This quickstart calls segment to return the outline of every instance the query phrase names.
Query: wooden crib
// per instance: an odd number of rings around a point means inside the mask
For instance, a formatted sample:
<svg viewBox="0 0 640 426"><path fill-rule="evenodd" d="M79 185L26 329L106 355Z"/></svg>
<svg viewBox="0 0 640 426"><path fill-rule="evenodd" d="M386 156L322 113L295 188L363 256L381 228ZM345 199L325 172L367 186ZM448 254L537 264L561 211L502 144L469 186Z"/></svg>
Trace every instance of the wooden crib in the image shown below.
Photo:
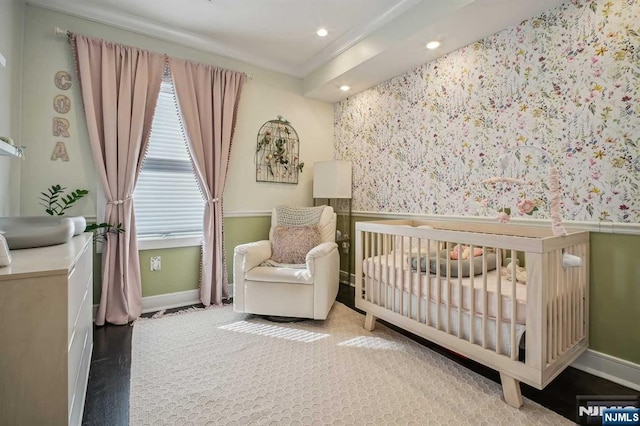
<svg viewBox="0 0 640 426"><path fill-rule="evenodd" d="M366 312L365 329L372 331L377 317L496 370L500 373L505 402L518 408L523 404L519 383L523 382L541 390L570 364L588 347L589 232L578 232L563 236L552 236L551 229L505 224L480 224L411 220L356 222L356 307ZM451 251L467 248L466 254L477 252L477 257L451 259ZM524 279L525 284L507 275ZM507 259L518 259L507 266ZM524 265L525 273L517 267Z"/></svg>

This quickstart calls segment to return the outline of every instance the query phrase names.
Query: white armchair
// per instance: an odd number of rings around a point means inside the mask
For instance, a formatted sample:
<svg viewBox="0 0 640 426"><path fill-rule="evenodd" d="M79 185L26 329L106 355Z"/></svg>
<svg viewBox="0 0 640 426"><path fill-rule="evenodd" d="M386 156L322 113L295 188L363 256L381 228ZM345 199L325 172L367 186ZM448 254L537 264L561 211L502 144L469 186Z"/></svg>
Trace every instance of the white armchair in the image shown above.
<svg viewBox="0 0 640 426"><path fill-rule="evenodd" d="M276 209L273 210L269 236L270 240L266 240L235 246L233 275L234 285L233 295L234 311L265 315L320 319L326 319L338 292L339 282L339 251L335 242L336 224L336 216L332 207L324 206L317 225L320 235L320 243L311 249L306 255L304 264L263 266L264 262L272 258L272 253L275 227L279 224Z"/></svg>

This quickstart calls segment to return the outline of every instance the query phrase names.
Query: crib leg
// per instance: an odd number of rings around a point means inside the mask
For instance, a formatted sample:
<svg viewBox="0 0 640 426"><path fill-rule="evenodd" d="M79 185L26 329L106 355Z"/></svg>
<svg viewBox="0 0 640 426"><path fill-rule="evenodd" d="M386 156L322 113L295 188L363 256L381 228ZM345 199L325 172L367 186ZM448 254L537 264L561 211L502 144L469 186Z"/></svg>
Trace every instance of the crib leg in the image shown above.
<svg viewBox="0 0 640 426"><path fill-rule="evenodd" d="M519 381L501 372L500 375L503 391L505 401L511 406L516 408L520 408L523 404L523 399L521 394L520 383Z"/></svg>
<svg viewBox="0 0 640 426"><path fill-rule="evenodd" d="M368 331L373 331L375 327L376 317L370 313L366 313L364 328Z"/></svg>

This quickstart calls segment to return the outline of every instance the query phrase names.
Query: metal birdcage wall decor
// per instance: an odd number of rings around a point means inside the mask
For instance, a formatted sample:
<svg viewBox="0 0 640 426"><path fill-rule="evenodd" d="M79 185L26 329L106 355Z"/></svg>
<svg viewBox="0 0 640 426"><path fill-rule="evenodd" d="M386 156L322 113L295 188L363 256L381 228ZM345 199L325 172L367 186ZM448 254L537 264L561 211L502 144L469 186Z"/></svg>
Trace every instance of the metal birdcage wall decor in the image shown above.
<svg viewBox="0 0 640 426"><path fill-rule="evenodd" d="M302 170L305 163L299 162L299 139L296 131L287 120L284 120L282 116L278 116L278 119L269 121L263 124L258 132L257 138L256 161L256 182L266 182L298 184L298 175Z"/></svg>

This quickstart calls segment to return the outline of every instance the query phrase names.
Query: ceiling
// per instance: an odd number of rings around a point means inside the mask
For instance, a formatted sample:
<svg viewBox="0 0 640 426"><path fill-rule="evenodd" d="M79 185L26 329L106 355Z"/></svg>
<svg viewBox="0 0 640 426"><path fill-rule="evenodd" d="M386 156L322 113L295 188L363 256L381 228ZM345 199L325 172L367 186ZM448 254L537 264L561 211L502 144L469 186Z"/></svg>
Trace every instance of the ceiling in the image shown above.
<svg viewBox="0 0 640 426"><path fill-rule="evenodd" d="M26 0L27 3L63 12L192 47L303 79L303 95L331 102L335 102L426 62L562 4L566 0L229 0ZM426 50L425 43L436 39L442 43L440 49ZM326 28L329 34L323 38L316 35L318 28ZM345 93L338 88L343 84L352 88Z"/></svg>

